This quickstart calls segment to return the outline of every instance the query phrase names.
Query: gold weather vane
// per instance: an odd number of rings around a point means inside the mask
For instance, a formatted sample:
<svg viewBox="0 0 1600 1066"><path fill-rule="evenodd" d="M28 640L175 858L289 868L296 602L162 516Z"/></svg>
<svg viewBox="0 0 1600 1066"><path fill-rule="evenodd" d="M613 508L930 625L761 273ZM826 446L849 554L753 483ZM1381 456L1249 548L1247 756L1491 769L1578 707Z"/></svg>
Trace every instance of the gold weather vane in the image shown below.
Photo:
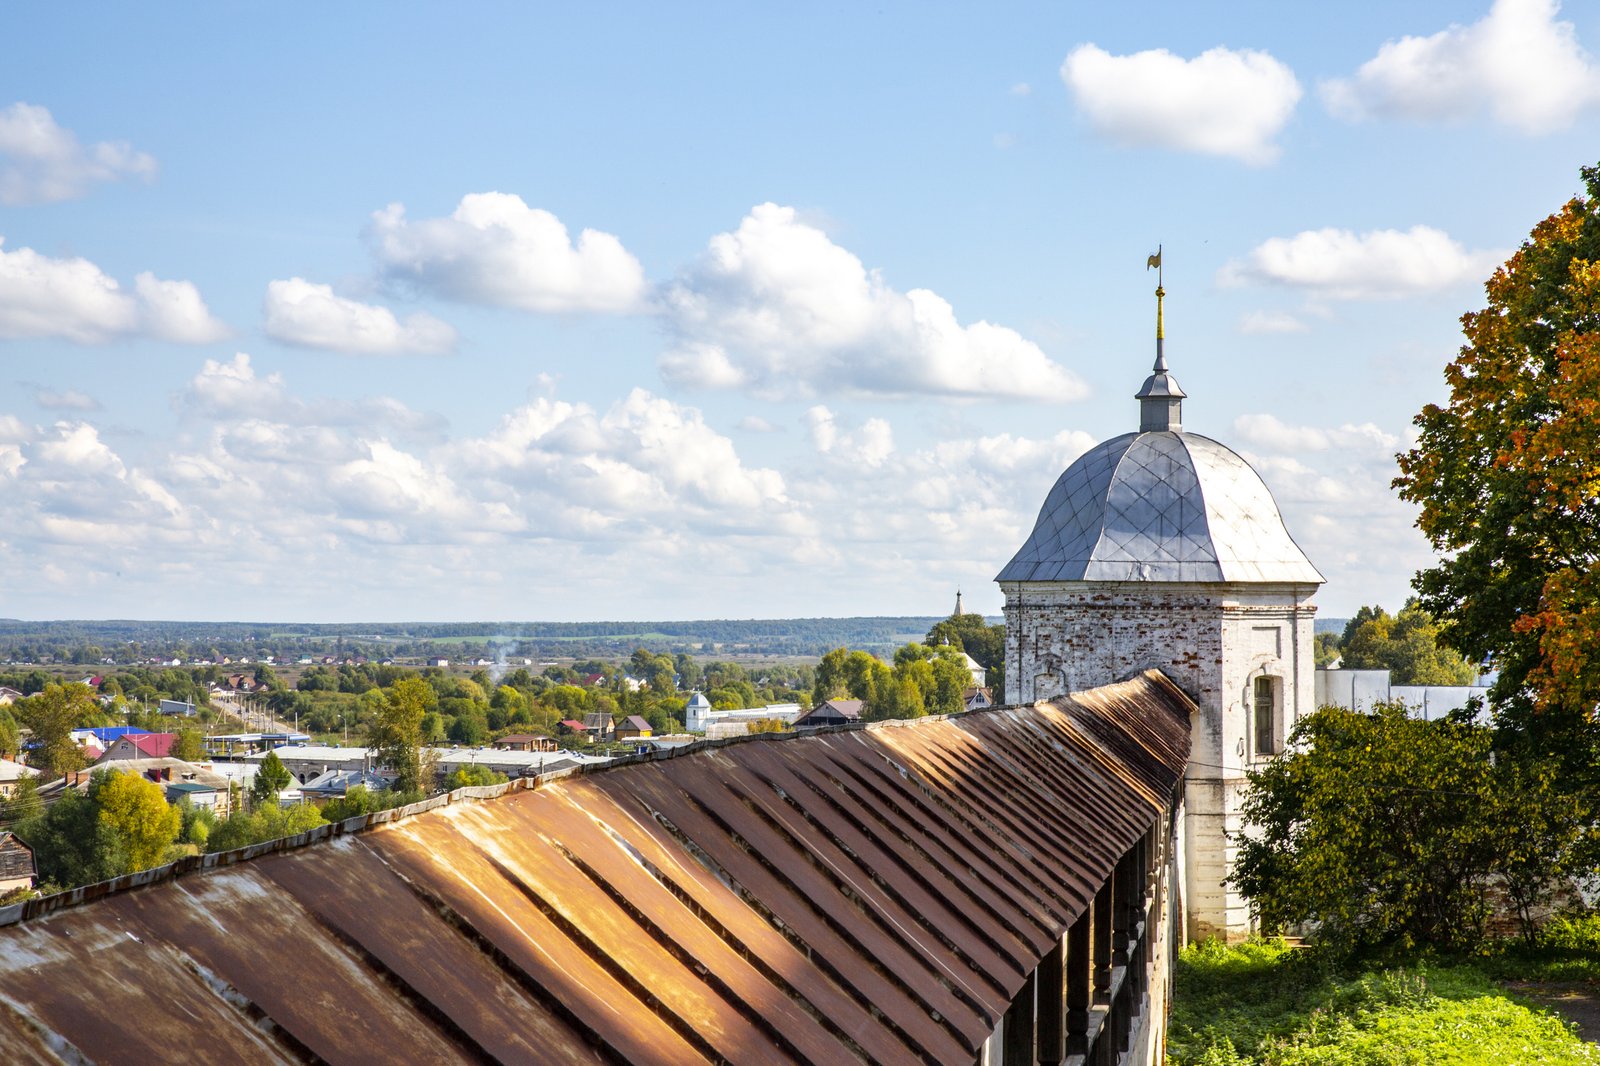
<svg viewBox="0 0 1600 1066"><path fill-rule="evenodd" d="M1162 252L1162 245L1158 245L1158 252L1147 257L1147 269L1154 268L1158 270L1158 286L1155 293L1157 297L1157 317L1156 330L1157 352L1156 371L1163 371L1167 369L1164 358L1164 342L1163 305L1164 296Z"/></svg>

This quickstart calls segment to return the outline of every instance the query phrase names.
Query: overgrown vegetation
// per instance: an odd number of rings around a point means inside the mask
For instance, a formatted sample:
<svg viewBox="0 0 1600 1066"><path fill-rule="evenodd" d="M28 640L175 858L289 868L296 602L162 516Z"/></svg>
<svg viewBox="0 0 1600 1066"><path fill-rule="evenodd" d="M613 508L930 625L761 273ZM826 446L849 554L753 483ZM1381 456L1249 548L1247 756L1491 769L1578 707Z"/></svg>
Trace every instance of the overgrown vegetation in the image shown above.
<svg viewBox="0 0 1600 1066"><path fill-rule="evenodd" d="M1456 686L1472 684L1477 672L1458 651L1441 643L1441 630L1436 621L1413 598L1404 605L1397 616L1392 616L1380 606L1363 606L1347 624L1336 640L1326 640L1334 634L1319 634L1318 649L1341 659L1341 668L1355 670L1389 670L1391 684Z"/></svg>
<svg viewBox="0 0 1600 1066"><path fill-rule="evenodd" d="M1535 916L1559 887L1593 874L1594 839L1588 802L1561 785L1553 762L1495 757L1495 731L1466 721L1411 719L1399 704L1383 704L1369 714L1326 706L1296 725L1289 751L1250 775L1242 812L1258 830L1242 840L1231 880L1251 902L1268 932L1313 922L1323 943L1348 949L1470 948L1481 940L1499 894L1507 899L1531 940Z"/></svg>
<svg viewBox="0 0 1600 1066"><path fill-rule="evenodd" d="M1169 1033L1168 1061L1176 1066L1385 1066L1389 1064L1500 1063L1522 1066L1560 1066L1600 1062L1600 1048L1580 1040L1563 1020L1526 1003L1499 987L1481 964L1428 962L1400 966L1337 964L1325 953L1292 949L1281 941L1259 941L1229 948L1211 941L1188 947L1180 954Z"/></svg>

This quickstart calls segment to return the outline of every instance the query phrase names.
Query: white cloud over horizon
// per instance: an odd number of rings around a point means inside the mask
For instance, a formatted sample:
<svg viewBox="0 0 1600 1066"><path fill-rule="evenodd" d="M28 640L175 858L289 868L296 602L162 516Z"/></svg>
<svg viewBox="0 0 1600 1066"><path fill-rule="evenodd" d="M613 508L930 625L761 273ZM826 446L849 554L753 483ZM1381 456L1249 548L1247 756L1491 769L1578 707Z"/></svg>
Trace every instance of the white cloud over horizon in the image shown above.
<svg viewBox="0 0 1600 1066"><path fill-rule="evenodd" d="M1121 146L1152 147L1228 157L1259 167L1277 160L1281 150L1274 140L1288 123L1303 92L1291 68L1264 51L1215 47L1189 60L1161 48L1118 56L1091 44L1083 44L1071 51L1059 71L1078 108L1097 134Z"/></svg>
<svg viewBox="0 0 1600 1066"><path fill-rule="evenodd" d="M962 325L948 301L926 289L898 291L818 228L800 220L794 208L766 202L753 208L734 231L713 236L704 255L660 291L661 314L672 343L659 365L668 383L693 388L743 389L763 397L807 397L830 391L888 396L928 395L962 399L989 398L1060 401L1082 398L1088 391L1079 377L1048 358L1039 347L1010 328L983 321Z"/></svg>
<svg viewBox="0 0 1600 1066"><path fill-rule="evenodd" d="M163 280L146 271L135 276L132 294L87 258L51 258L25 246L9 253L0 235L0 340L50 336L85 345L138 336L186 344L212 343L230 335L227 326L211 314L193 282Z"/></svg>
<svg viewBox="0 0 1600 1066"><path fill-rule="evenodd" d="M1559 0L1496 0L1486 17L1467 26L1456 24L1427 37L1409 36L1387 42L1350 77L1327 80L1320 85L1321 98L1332 115L1345 120L1396 119L1418 122L1459 122L1483 115L1526 134L1537 135L1568 127L1584 114L1600 108L1600 68L1578 42L1573 23L1559 20Z"/></svg>
<svg viewBox="0 0 1600 1066"><path fill-rule="evenodd" d="M1093 442L1079 430L1037 440L1006 433L954 438L926 447L901 449L887 418L851 418L815 405L781 464L754 463L698 409L634 387L603 408L540 395L514 407L484 433L415 432L431 418L375 395L320 400L297 393L281 374L261 374L243 352L229 360L206 360L177 401L182 416L163 437L139 442L136 460L92 420L38 426L0 416L0 484L15 518L0 535L0 560L30 559L38 574L53 566L93 588L142 588L180 573L194 596L225 574L241 588L338 586L342 591L375 588L406 559L405 584L420 596L451 587L463 572L495 585L558 569L566 581L612 583L625 575L673 586L737 574L795 581L801 574L866 575L885 582L933 572L964 573L975 557L983 570L1021 543L1044 492L1063 466ZM167 560L172 570L123 568L133 556Z"/></svg>
<svg viewBox="0 0 1600 1066"><path fill-rule="evenodd" d="M0 110L0 204L15 206L50 203L80 198L91 185L135 177L149 180L157 172L155 158L121 141L104 141L84 146L71 131L58 126L48 108L20 101Z"/></svg>
<svg viewBox="0 0 1600 1066"><path fill-rule="evenodd" d="M1230 261L1218 272L1217 283L1223 287L1263 284L1291 287L1333 299L1387 299L1413 296L1468 282L1481 282L1506 255L1503 251L1469 250L1442 230L1418 224L1407 230L1384 229L1360 233L1332 227L1266 240L1241 259Z"/></svg>
<svg viewBox="0 0 1600 1066"><path fill-rule="evenodd" d="M268 282L264 305L263 331L273 339L298 346L358 354L446 354L454 350L458 335L451 325L420 311L401 320L389 309L336 295L330 285L312 283L296 277Z"/></svg>
<svg viewBox="0 0 1600 1066"><path fill-rule="evenodd" d="M585 228L574 243L565 225L551 212L529 207L519 196L496 192L467 194L449 217L411 221L402 205L396 202L373 214L367 234L383 275L460 302L546 313L588 312L621 313L641 310L647 291L641 265L614 235Z"/></svg>

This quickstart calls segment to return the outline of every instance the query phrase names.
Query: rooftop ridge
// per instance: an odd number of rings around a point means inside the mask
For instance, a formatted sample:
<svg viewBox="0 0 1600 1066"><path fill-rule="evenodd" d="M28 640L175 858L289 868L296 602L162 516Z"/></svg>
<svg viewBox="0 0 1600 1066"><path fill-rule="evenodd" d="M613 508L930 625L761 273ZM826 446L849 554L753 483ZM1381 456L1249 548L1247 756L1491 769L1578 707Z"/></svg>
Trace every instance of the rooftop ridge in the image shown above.
<svg viewBox="0 0 1600 1066"><path fill-rule="evenodd" d="M749 743L782 743L831 734L904 728L980 715L1015 708L992 706L942 715L927 715L913 719L851 722L776 733L757 733L702 740L666 749L622 755L604 763L583 764L525 776L494 785L465 786L418 802L322 825L301 833L230 850L184 857L169 863L46 896L0 907L0 929L105 898L189 875L227 867L267 855L298 850L349 835L356 835L461 802L493 800L514 792L531 791L576 776L605 773L631 766L685 757L695 753Z"/></svg>

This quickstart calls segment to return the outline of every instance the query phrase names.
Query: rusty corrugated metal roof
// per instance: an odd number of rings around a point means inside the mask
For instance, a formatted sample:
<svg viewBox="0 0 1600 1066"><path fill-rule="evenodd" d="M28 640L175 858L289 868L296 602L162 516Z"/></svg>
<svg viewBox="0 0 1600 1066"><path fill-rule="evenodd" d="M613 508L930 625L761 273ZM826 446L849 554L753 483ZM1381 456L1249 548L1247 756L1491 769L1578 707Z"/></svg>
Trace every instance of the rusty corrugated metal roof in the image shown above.
<svg viewBox="0 0 1600 1066"><path fill-rule="evenodd" d="M257 857L173 876L147 873L148 888L80 893L102 898L0 927L0 1041L10 1062L151 1061L183 1056L264 1061L812 1062L970 1061L1032 969L1174 795L1188 757L1190 701L1165 678L1155 673L1048 704L786 737L758 737L626 762L615 768L454 794L453 801L355 833L362 819L310 835L332 838L306 847L258 846Z"/></svg>

